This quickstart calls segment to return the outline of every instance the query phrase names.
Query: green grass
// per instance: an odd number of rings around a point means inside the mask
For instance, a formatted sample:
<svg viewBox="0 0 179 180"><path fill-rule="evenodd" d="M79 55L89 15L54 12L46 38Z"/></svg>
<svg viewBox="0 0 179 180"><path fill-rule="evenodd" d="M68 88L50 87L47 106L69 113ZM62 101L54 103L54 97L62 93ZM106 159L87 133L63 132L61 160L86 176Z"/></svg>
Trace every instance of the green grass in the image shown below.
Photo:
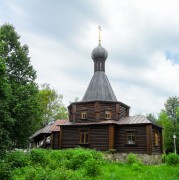
<svg viewBox="0 0 179 180"><path fill-rule="evenodd" d="M140 166L136 164L131 165L123 164L111 163L106 163L102 168L102 170L103 174L95 179L115 180L140 180L138 179L145 180L179 180L179 166L169 166L162 164L163 165L148 166L144 165Z"/></svg>
<svg viewBox="0 0 179 180"><path fill-rule="evenodd" d="M96 152L98 151L79 148L74 149L60 150L53 150L35 149L28 153L18 152L18 151L9 153L4 159L0 160L0 179L27 180L42 180L40 179L49 180L113 180L175 180L179 180L179 164L175 165L168 165L164 164L152 166L147 166L142 164L135 159L135 155L133 154L128 155L128 163L116 163L104 160L102 152ZM170 162L177 163L175 156L169 155Z"/></svg>

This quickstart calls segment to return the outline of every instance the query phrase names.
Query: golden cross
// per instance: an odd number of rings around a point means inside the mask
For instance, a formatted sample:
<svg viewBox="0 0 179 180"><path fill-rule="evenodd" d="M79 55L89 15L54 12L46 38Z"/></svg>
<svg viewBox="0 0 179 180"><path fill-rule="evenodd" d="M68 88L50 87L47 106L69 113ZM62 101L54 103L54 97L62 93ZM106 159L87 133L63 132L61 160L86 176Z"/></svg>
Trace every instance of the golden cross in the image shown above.
<svg viewBox="0 0 179 180"><path fill-rule="evenodd" d="M102 30L100 26L98 26L99 32L99 43L101 43L101 34L100 33Z"/></svg>

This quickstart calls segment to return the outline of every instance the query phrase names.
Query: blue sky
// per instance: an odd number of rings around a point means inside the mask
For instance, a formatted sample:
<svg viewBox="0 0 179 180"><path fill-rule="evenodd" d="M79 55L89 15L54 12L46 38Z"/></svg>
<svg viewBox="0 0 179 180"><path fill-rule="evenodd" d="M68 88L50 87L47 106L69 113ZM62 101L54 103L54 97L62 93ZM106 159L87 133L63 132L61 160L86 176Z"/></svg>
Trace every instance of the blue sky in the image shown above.
<svg viewBox="0 0 179 180"><path fill-rule="evenodd" d="M108 58L106 61L106 73L118 100L130 106L131 106L131 115L138 114L159 113L168 97L173 96L179 96L179 22L178 0L152 0L148 1L138 0L75 0L71 1L67 0L45 0L41 1L31 0L0 0L0 24L9 23L13 25L21 37L21 43L29 45L29 55L31 58L31 62L37 72L37 81L39 84L48 83L61 94L63 94L63 101L66 106L77 97L82 98L93 75L93 62L91 58L91 52L98 44L98 25L102 26L102 45L108 52Z"/></svg>

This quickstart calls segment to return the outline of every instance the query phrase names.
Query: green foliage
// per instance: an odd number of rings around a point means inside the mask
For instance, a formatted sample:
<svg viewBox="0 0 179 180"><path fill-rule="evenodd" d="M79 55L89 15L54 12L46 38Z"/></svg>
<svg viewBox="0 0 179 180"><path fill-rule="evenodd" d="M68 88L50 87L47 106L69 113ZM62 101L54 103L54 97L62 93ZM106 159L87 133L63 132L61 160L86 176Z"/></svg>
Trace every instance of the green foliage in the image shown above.
<svg viewBox="0 0 179 180"><path fill-rule="evenodd" d="M167 114L170 120L174 122L175 124L177 119L176 118L176 113L179 106L179 97L173 96L174 97L169 97L164 105L165 107L165 111Z"/></svg>
<svg viewBox="0 0 179 180"><path fill-rule="evenodd" d="M175 165L179 164L179 156L174 153L171 153L167 155L166 160L166 164L169 165Z"/></svg>
<svg viewBox="0 0 179 180"><path fill-rule="evenodd" d="M137 171L141 171L141 166L137 163L133 163L131 167L132 167L132 170Z"/></svg>
<svg viewBox="0 0 179 180"><path fill-rule="evenodd" d="M9 163L13 169L14 168L23 167L28 165L30 160L29 155L29 154L24 152L18 151L14 151L10 153L8 153L5 157L5 161Z"/></svg>
<svg viewBox="0 0 179 180"><path fill-rule="evenodd" d="M141 166L135 163L131 165L126 164L110 163L106 163L102 166L101 171L102 169L102 174L96 178L98 179L102 179L121 180L140 180L138 179L147 180L168 180L179 179L179 172L178 170L179 166L175 166L159 165L147 166L145 165Z"/></svg>
<svg viewBox="0 0 179 180"><path fill-rule="evenodd" d="M9 103L10 103L12 97L12 93L10 84L8 83L6 71L6 67L5 63L1 57L0 55L0 158L5 155L7 149L11 148L10 147L11 138L10 137L10 132L12 128L13 124L13 120L10 115L10 107Z"/></svg>
<svg viewBox="0 0 179 180"><path fill-rule="evenodd" d="M2 161L0 161L0 179L3 179L1 180L6 179L11 179L12 175L11 173L12 169L12 168L9 163Z"/></svg>
<svg viewBox="0 0 179 180"><path fill-rule="evenodd" d="M165 154L166 153L162 154L162 163L166 163L166 159L167 155Z"/></svg>
<svg viewBox="0 0 179 180"><path fill-rule="evenodd" d="M135 163L139 163L140 162L137 157L137 155L133 153L129 153L127 157L127 163L131 165Z"/></svg>
<svg viewBox="0 0 179 180"><path fill-rule="evenodd" d="M59 119L66 119L68 116L67 112L67 108L64 106L62 102L63 96L58 94L58 92L53 89L51 89L49 84L44 84L40 87L43 88L39 91L38 98L39 100L42 113L43 114L42 121L43 124L47 124L51 121Z"/></svg>
<svg viewBox="0 0 179 180"><path fill-rule="evenodd" d="M39 107L39 103L37 97L38 91L38 87L35 82L36 76L36 72L30 63L30 59L28 55L29 51L27 45L21 45L20 40L20 36L16 33L15 29L12 25L7 24L0 26L0 60L1 60L0 64L4 63L5 73L5 78L6 85L4 84L3 88L10 88L9 93L10 91L11 97L7 104L7 113L3 110L6 115L10 117L10 118L7 118L7 124L5 125L7 132L6 132L7 139L10 139L12 144L16 147L21 148L26 147L29 137L39 126L39 122L41 114ZM8 122L11 117L15 123L9 126ZM4 140L6 137L3 136ZM8 147L5 148L9 149Z"/></svg>
<svg viewBox="0 0 179 180"><path fill-rule="evenodd" d="M33 149L30 154L30 157L32 164L36 165L38 164L42 164L40 165L44 166L48 164L48 155L49 151L44 149Z"/></svg>
<svg viewBox="0 0 179 180"><path fill-rule="evenodd" d="M142 179L162 180L165 179L179 179L178 165L174 166L161 165L155 166L149 166L141 165L136 159L134 154L129 154L130 160L130 164L126 163L115 163L103 160L102 153L94 150L90 150L81 148L77 148L73 149L59 150L54 150L34 149L30 152L22 153L24 152L10 152L0 163L0 179L12 179L17 180L21 179L32 180L30 179L39 180L43 179L46 180L64 180L93 179L123 179L130 180L131 178L135 180ZM83 160L79 160L78 158L83 158ZM73 165L69 166L71 162ZM83 163L79 165L77 163Z"/></svg>
<svg viewBox="0 0 179 180"><path fill-rule="evenodd" d="M162 111L159 115L158 121L157 123L164 128L163 131L163 137L164 151L167 152L173 152L173 138L174 126L171 120L169 120L168 115L167 116L166 112Z"/></svg>
<svg viewBox="0 0 179 180"><path fill-rule="evenodd" d="M158 120L156 121L158 125L160 125L164 128L163 131L163 139L164 151L167 153L172 152L174 151L173 140L173 134L175 134L178 138L179 136L179 97L173 96L174 97L169 97L164 105L165 109L161 110ZM176 141L176 146L178 152L179 150L179 141Z"/></svg>
<svg viewBox="0 0 179 180"><path fill-rule="evenodd" d="M146 115L147 118L153 122L156 122L157 119L155 115L151 113L150 113Z"/></svg>
<svg viewBox="0 0 179 180"><path fill-rule="evenodd" d="M94 177L100 175L101 173L101 161L96 161L95 159L91 159L91 158L87 160L84 165L85 165L85 174L90 177Z"/></svg>

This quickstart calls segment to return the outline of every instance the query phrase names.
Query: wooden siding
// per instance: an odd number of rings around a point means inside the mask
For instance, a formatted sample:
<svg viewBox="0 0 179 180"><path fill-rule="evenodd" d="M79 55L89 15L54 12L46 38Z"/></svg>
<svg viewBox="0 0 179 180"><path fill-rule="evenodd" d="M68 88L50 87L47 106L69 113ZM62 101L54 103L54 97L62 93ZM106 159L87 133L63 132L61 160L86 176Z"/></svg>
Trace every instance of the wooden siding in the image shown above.
<svg viewBox="0 0 179 180"><path fill-rule="evenodd" d="M112 115L111 118L111 119L115 120L119 120L119 118L124 117L129 115L129 108L128 108L124 106L119 103L113 102L101 102L95 101L97 102L83 103L79 103L73 104L70 106L69 107L69 115L70 121L75 123L88 122L98 122L105 119L105 112L106 110L110 110ZM81 113L83 110L87 111L87 119L82 119L81 114Z"/></svg>
<svg viewBox="0 0 179 180"><path fill-rule="evenodd" d="M133 152L134 153L142 153L140 154L146 153L147 143L146 144L147 139L146 132L146 126L144 125L125 125L123 126L116 126L115 131L115 148L118 152L125 153ZM134 145L127 144L127 131L129 131L130 130L135 130L135 136L136 144Z"/></svg>
<svg viewBox="0 0 179 180"><path fill-rule="evenodd" d="M109 127L107 126L94 126L90 128L90 148L91 148L98 150L105 151L109 150Z"/></svg>
<svg viewBox="0 0 179 180"><path fill-rule="evenodd" d="M119 118L120 118L124 117L129 116L129 109L121 105L120 107L120 111Z"/></svg>
<svg viewBox="0 0 179 180"><path fill-rule="evenodd" d="M52 149L59 149L59 143L60 139L59 138L60 136L60 132L52 132Z"/></svg>
<svg viewBox="0 0 179 180"><path fill-rule="evenodd" d="M162 134L161 130L153 126L152 129L152 154L161 154L162 152ZM158 146L155 146L155 138L154 133L157 132L158 132Z"/></svg>
<svg viewBox="0 0 179 180"><path fill-rule="evenodd" d="M150 124L148 125L146 125L146 129L147 141L147 154L151 155L152 153L152 125Z"/></svg>
<svg viewBox="0 0 179 180"><path fill-rule="evenodd" d="M62 141L61 147L62 149L67 148L73 148L79 146L90 148L103 151L107 151L109 148L109 127L107 126L78 126L80 127L72 126L63 126ZM82 129L88 129L89 131L89 143L87 144L79 144L79 130L81 130Z"/></svg>

